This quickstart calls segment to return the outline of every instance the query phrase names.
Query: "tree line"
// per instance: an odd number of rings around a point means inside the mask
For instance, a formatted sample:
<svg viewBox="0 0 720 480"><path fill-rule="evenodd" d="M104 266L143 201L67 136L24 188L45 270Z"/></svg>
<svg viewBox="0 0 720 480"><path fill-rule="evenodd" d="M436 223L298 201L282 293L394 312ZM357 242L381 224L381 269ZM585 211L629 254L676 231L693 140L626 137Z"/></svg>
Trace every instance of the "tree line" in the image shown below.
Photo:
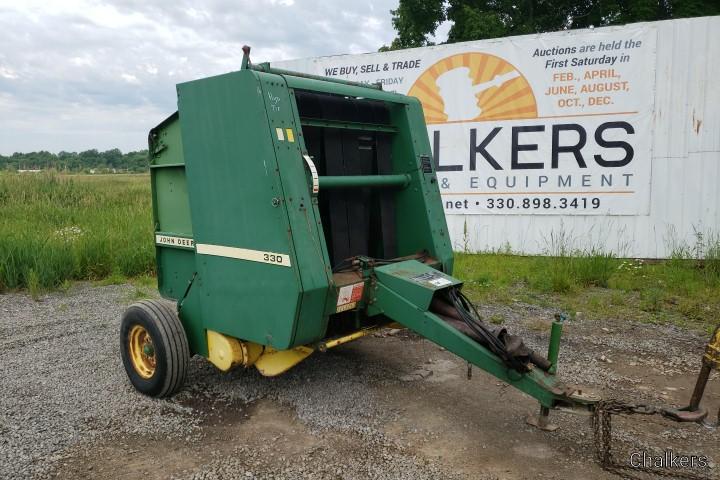
<svg viewBox="0 0 720 480"><path fill-rule="evenodd" d="M23 153L17 153L7 156L0 155L0 170L34 170L39 169L46 170L53 169L58 171L73 172L117 173L126 172L147 172L149 167L147 150L136 151L123 153L118 149L113 149L101 152L95 149L78 152L70 152L62 151L56 154L46 151Z"/></svg>
<svg viewBox="0 0 720 480"><path fill-rule="evenodd" d="M720 0L495 0L400 0L398 8L391 11L392 23L397 35L390 46L383 46L380 51L392 50L433 45L432 38L440 24L445 21L451 22L447 43L583 28L621 25L629 23L715 15L720 14Z"/></svg>

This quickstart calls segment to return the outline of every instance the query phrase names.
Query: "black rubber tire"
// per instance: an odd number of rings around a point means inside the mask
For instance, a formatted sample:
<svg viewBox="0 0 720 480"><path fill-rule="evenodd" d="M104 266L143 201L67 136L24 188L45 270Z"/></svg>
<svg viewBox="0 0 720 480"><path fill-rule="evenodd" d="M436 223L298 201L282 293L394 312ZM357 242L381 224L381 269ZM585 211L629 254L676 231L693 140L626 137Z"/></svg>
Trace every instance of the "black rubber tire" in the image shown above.
<svg viewBox="0 0 720 480"><path fill-rule="evenodd" d="M123 364L132 385L140 392L149 396L158 398L171 396L181 388L186 378L190 355L186 334L176 312L174 304L160 300L144 300L133 304L127 308L122 317L120 329L120 347ZM156 366L151 378L143 378L136 370L130 358L129 334L133 325L140 325L150 334L155 351Z"/></svg>

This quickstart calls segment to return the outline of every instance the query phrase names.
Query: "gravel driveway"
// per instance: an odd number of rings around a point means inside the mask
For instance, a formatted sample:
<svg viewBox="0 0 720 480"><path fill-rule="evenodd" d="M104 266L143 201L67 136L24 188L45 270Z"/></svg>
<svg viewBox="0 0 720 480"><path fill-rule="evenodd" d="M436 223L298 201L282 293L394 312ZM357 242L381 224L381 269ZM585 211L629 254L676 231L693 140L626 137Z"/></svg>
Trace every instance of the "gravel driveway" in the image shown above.
<svg viewBox="0 0 720 480"><path fill-rule="evenodd" d="M193 358L186 387L171 400L153 400L134 392L125 375L118 351L119 317L136 293L136 286L126 285L100 287L80 283L64 293L51 293L36 302L23 293L0 296L0 478L240 478L415 479L616 478L599 469L592 459L591 432L586 418L556 414L552 419L562 427L552 435L526 426L524 416L538 408L532 400L477 370L468 382L465 363L429 342L404 331L389 331L312 357L281 377L263 378L253 369L219 373L202 358ZM567 381L582 384L610 396L662 403L684 404L691 390L706 337L676 328L631 324L610 318L604 322L577 321L568 325L560 369ZM621 422L619 435L645 448L668 448L709 456L714 467L708 473L717 477L720 434L697 425L678 426L662 421ZM483 315L502 315L513 332L525 331L526 342L543 352L548 339L542 326L554 311L525 304L483 307ZM715 411L720 407L720 379L714 374L704 402Z"/></svg>

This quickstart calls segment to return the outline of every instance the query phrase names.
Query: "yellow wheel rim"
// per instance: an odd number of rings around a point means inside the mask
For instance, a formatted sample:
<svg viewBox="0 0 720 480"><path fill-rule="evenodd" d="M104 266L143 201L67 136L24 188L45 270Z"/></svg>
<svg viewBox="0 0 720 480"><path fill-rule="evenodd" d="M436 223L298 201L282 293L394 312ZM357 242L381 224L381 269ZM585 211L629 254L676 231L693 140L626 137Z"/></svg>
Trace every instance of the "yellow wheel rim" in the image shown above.
<svg viewBox="0 0 720 480"><path fill-rule="evenodd" d="M139 325L134 325L131 329L129 335L129 345L128 347L132 364L137 373L142 377L147 379L152 377L155 371L156 367L155 349L149 332L143 327Z"/></svg>

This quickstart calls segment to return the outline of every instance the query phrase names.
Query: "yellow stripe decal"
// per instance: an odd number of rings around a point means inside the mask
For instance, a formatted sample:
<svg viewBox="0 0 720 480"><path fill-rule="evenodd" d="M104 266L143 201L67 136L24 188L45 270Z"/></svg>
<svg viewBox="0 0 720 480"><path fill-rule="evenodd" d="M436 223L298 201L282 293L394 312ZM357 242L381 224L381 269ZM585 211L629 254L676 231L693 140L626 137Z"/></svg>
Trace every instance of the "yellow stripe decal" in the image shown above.
<svg viewBox="0 0 720 480"><path fill-rule="evenodd" d="M236 259L258 262L287 267L291 267L290 255L285 254L247 249L217 245L205 244L196 244L196 252L199 254L217 256Z"/></svg>

